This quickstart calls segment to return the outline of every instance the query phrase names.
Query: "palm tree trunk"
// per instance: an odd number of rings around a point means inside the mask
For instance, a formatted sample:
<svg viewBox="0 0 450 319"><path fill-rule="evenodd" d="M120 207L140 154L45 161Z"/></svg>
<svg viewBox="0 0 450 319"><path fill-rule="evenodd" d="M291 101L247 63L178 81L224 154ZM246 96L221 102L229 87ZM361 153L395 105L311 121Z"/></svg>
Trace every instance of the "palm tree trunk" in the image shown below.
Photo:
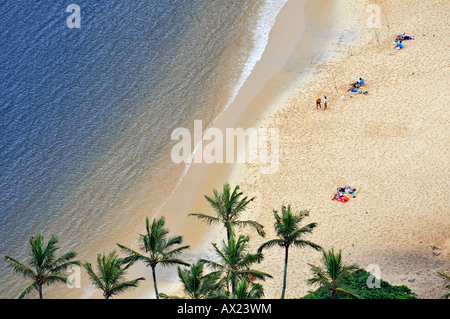
<svg viewBox="0 0 450 319"><path fill-rule="evenodd" d="M41 299L43 299L42 286L43 285L38 285L39 297Z"/></svg>
<svg viewBox="0 0 450 319"><path fill-rule="evenodd" d="M224 226L225 226L227 233L227 241L229 245L230 242L231 235L231 231L230 227L232 227L228 224L228 220L227 222L225 222Z"/></svg>
<svg viewBox="0 0 450 319"><path fill-rule="evenodd" d="M231 283L232 289L232 299L236 298L235 297L235 293L236 291L235 286L235 282L236 278L234 273L232 273Z"/></svg>
<svg viewBox="0 0 450 319"><path fill-rule="evenodd" d="M332 284L330 290L331 295L331 299L336 299L336 285L334 280L332 280Z"/></svg>
<svg viewBox="0 0 450 319"><path fill-rule="evenodd" d="M156 298L157 299L159 299L158 289L157 288L156 275L155 266L152 266L153 281L155 290Z"/></svg>
<svg viewBox="0 0 450 319"><path fill-rule="evenodd" d="M337 299L335 298L336 292L336 290L330 290L331 295L331 299Z"/></svg>
<svg viewBox="0 0 450 319"><path fill-rule="evenodd" d="M284 270L283 281L282 294L281 299L284 299L286 286L287 269L288 257L288 246L286 246L285 249L285 261Z"/></svg>

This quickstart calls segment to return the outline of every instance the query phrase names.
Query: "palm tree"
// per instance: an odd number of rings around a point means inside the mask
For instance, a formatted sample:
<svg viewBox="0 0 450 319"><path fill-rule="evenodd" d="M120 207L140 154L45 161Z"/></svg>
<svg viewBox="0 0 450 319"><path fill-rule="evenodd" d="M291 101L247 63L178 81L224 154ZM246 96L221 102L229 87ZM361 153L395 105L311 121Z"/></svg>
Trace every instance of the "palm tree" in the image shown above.
<svg viewBox="0 0 450 319"><path fill-rule="evenodd" d="M348 265L343 265L342 261L341 250L335 255L333 248L327 252L323 252L323 264L325 268L323 269L313 265L309 264L311 268L314 275L308 282L310 285L317 284L321 286L325 287L330 291L331 295L331 299L335 299L337 292L341 292L348 295L352 296L356 298L361 298L350 290L345 288L343 282L348 275L359 268L356 264Z"/></svg>
<svg viewBox="0 0 450 319"><path fill-rule="evenodd" d="M256 284L250 285L248 279L243 278L238 280L235 286L235 290L233 296L230 296L230 293L227 291L222 291L222 295L221 295L223 299L232 299L230 298L239 299L260 299L264 296L264 292L262 284Z"/></svg>
<svg viewBox="0 0 450 319"><path fill-rule="evenodd" d="M142 277L129 281L125 281L124 278L126 271L132 264L131 262L127 263L124 259L119 257L114 249L107 257L105 254L98 254L97 259L98 275L93 271L91 263L85 261L84 268L86 269L89 276L94 285L99 289L103 290L103 296L107 299L122 292L129 290L138 286L138 282L146 279Z"/></svg>
<svg viewBox="0 0 450 319"><path fill-rule="evenodd" d="M450 289L450 276L442 272L438 272L438 274L446 280L447 284L446 288L449 289ZM448 292L441 296L441 298L445 298L446 299L450 298L450 291L448 291Z"/></svg>
<svg viewBox="0 0 450 319"><path fill-rule="evenodd" d="M322 248L318 245L312 242L302 239L302 235L311 233L312 231L317 225L316 223L311 223L303 227L299 227L299 223L306 217L310 215L307 209L296 214L291 213L291 207L289 204L288 207L282 206L281 211L281 216L279 216L277 211L273 211L275 219L274 227L278 238L270 240L264 243L259 247L258 252L262 252L266 248L278 245L276 246L284 247L285 253L283 283L281 299L284 299L286 286L287 270L289 246L293 245L299 247L311 247L316 250L321 250Z"/></svg>
<svg viewBox="0 0 450 319"><path fill-rule="evenodd" d="M223 286L221 282L219 281L220 277L220 273L214 273L204 274L204 262L200 261L191 265L190 269L181 269L181 267L178 267L178 275L184 287L184 291L188 298L193 299L207 299L218 298L218 292ZM167 299L183 299L185 298L174 296L169 296L165 294L161 293L160 296Z"/></svg>
<svg viewBox="0 0 450 319"><path fill-rule="evenodd" d="M213 191L214 195L214 199L205 195L205 197L213 208L217 216L212 216L204 214L190 214L206 221L208 224L215 223L223 224L227 231L227 239L230 240L232 230L232 226L236 225L251 226L257 231L259 235L264 236L265 234L263 229L263 225L251 220L243 221L239 221L240 214L245 211L247 206L255 197L248 199L248 197L240 198L244 193L239 192L239 186L235 187L232 193L230 191L230 185L226 182L223 187L222 193L220 193L216 190Z"/></svg>
<svg viewBox="0 0 450 319"><path fill-rule="evenodd" d="M31 283L27 286L19 296L19 299L22 299L34 289L38 291L40 299L43 299L43 295L42 288L45 284L50 285L56 283L67 283L69 279L63 274L71 265L80 265L80 261L70 261L77 256L75 252L69 252L58 258L55 257L55 254L58 249L57 244L59 240L54 234L46 245L44 243L44 238L42 234L37 234L30 237L30 250L31 258L29 266L15 259L5 255L5 260L8 261L15 271L21 273L27 278L32 279Z"/></svg>
<svg viewBox="0 0 450 319"><path fill-rule="evenodd" d="M219 249L215 243L212 244L216 253L220 260L220 262L216 262L203 259L200 260L209 265L223 275L223 280L227 283L227 287L231 281L231 289L232 297L234 298L236 290L235 285L238 279L253 277L253 278L265 280L266 277L272 278L272 276L266 273L256 270L250 269L250 267L253 263L261 261L263 257L261 253L251 254L246 252L249 240L248 236L241 236L236 240L233 232L231 236L228 244L223 241L222 249Z"/></svg>
<svg viewBox="0 0 450 319"><path fill-rule="evenodd" d="M178 255L184 250L189 248L191 246L182 246L171 249L175 245L181 245L183 238L182 236L176 236L167 238L169 232L165 227L165 218L163 217L157 220L153 220L152 224L150 225L148 217L146 219L146 234L144 235L140 234L140 247L146 255L141 254L128 247L118 244L119 247L129 255L125 258L126 262L130 262L141 261L152 268L153 280L157 300L159 297L156 279L156 273L155 269L158 264L165 266L177 264L189 266L189 264L175 257Z"/></svg>

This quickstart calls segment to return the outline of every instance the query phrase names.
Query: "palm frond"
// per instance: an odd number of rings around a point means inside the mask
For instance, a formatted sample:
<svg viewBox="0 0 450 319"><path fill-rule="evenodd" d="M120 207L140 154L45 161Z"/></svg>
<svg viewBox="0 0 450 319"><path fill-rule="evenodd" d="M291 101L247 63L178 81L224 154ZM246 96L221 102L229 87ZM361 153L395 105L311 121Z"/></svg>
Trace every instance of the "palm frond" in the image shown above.
<svg viewBox="0 0 450 319"><path fill-rule="evenodd" d="M128 281L116 283L117 284L113 285L109 291L110 294L112 295L116 295L120 293L126 292L134 288L138 287L138 285L139 281L144 280L146 279L143 277L141 277L136 279Z"/></svg>
<svg viewBox="0 0 450 319"><path fill-rule="evenodd" d="M447 289L450 289L450 276L445 273L441 272L438 272L438 273L441 277L445 279L448 284L446 286ZM450 298L450 291L448 291L448 292L442 295L441 298L448 299Z"/></svg>
<svg viewBox="0 0 450 319"><path fill-rule="evenodd" d="M18 299L22 299L32 292L34 290L38 290L37 284L36 281L33 281L26 287L25 288L22 292L18 297Z"/></svg>
<svg viewBox="0 0 450 319"><path fill-rule="evenodd" d="M264 291L262 285L258 284L253 284L250 289L250 286L247 280L243 279L241 279L237 284L235 290L235 298L238 299L259 299L263 297L264 295Z"/></svg>
<svg viewBox="0 0 450 319"><path fill-rule="evenodd" d="M190 247L191 246L188 245L184 246L178 247L170 251L164 252L163 257L163 259L170 259L175 257L173 256L176 256L180 254L185 250L189 249Z"/></svg>
<svg viewBox="0 0 450 319"><path fill-rule="evenodd" d="M217 262L205 259L201 259L199 260L214 269L221 269L219 270L223 271L228 268L227 267Z"/></svg>
<svg viewBox="0 0 450 319"><path fill-rule="evenodd" d="M67 277L61 274L55 273L57 274L51 274L46 276L45 278L45 282L48 286L49 285L56 283L67 283Z"/></svg>
<svg viewBox="0 0 450 319"><path fill-rule="evenodd" d="M34 278L36 277L36 273L30 268L21 262L15 259L8 256L5 256L5 259L14 270L15 271L24 275L26 277L35 279Z"/></svg>
<svg viewBox="0 0 450 319"><path fill-rule="evenodd" d="M246 221L232 221L232 224L235 225L246 226L250 226L255 229L260 236L265 237L265 235L264 226L257 222L252 220L248 220Z"/></svg>
<svg viewBox="0 0 450 319"><path fill-rule="evenodd" d="M294 242L293 240L293 245L297 247L310 247L318 251L322 250L322 248L321 246L314 243L310 241L304 240L295 240Z"/></svg>
<svg viewBox="0 0 450 319"><path fill-rule="evenodd" d="M248 270L245 269L240 271L240 274L249 275L250 275L256 278L257 279L265 280L267 278L273 278L272 275L269 274L261 271L248 269Z"/></svg>
<svg viewBox="0 0 450 319"><path fill-rule="evenodd" d="M169 259L160 259L158 263L165 267L174 265L176 264L186 266L190 266L190 264L180 259L173 258Z"/></svg>
<svg viewBox="0 0 450 319"><path fill-rule="evenodd" d="M124 262L128 263L129 262L134 262L139 260L142 261L149 261L149 258L132 249L125 246L117 243L117 244L124 252L128 254L128 256L124 258Z"/></svg>
<svg viewBox="0 0 450 319"><path fill-rule="evenodd" d="M83 265L87 272L91 281L94 285L97 288L103 290L106 288L103 283L94 271L92 267L91 263L87 262L86 261Z"/></svg>
<svg viewBox="0 0 450 319"><path fill-rule="evenodd" d="M65 254L64 254L58 258L56 260L53 264L53 267L58 267L58 266L67 262L70 261L72 262L72 264L76 264L78 265L81 263L78 261L71 261L71 259L75 258L77 255L77 253L75 252L69 252Z"/></svg>
<svg viewBox="0 0 450 319"><path fill-rule="evenodd" d="M174 237L170 237L167 241L166 240L164 246L161 247L168 248L174 245L180 245L183 241L183 236L172 236ZM190 246L185 246L188 247Z"/></svg>
<svg viewBox="0 0 450 319"><path fill-rule="evenodd" d="M188 298L181 297L170 295L168 295L164 293L159 293L159 297L163 298L164 299L170 299L183 300Z"/></svg>
<svg viewBox="0 0 450 319"><path fill-rule="evenodd" d="M192 213L188 215L191 216L195 216L204 221L208 224L210 225L211 224L220 222L219 218L200 213Z"/></svg>
<svg viewBox="0 0 450 319"><path fill-rule="evenodd" d="M325 275L323 270L320 268L314 265L310 264L308 264L311 268L312 271L314 275L313 277L307 280L308 284L312 285L317 284L324 286L328 288L331 286L331 283L327 276Z"/></svg>
<svg viewBox="0 0 450 319"><path fill-rule="evenodd" d="M50 270L53 272L57 273L66 271L68 268L74 265L80 266L81 264L81 262L79 261L70 261L70 260L68 261L58 265Z"/></svg>
<svg viewBox="0 0 450 319"><path fill-rule="evenodd" d="M340 287L336 289L336 291L340 292L353 297L353 298L360 299L361 299L361 297L355 293L351 291L348 289L342 288L344 287Z"/></svg>
<svg viewBox="0 0 450 319"><path fill-rule="evenodd" d="M262 252L264 249L273 247L274 246L279 246L283 247L284 243L285 242L281 239L273 239L264 243L258 248L258 252Z"/></svg>

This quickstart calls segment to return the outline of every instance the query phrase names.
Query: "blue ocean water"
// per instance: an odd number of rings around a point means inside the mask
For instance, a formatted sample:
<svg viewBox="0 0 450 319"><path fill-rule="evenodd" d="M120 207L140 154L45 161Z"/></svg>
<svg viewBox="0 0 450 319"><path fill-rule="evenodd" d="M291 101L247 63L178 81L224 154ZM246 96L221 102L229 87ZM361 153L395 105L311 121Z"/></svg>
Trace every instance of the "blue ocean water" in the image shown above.
<svg viewBox="0 0 450 319"><path fill-rule="evenodd" d="M51 207L38 205L44 197L49 203L57 203L67 195L64 190L70 191L71 185L76 184L78 175L88 173L95 158L102 157L102 151L108 148L120 132L117 128L136 114L146 105L142 94L152 89L151 66L157 63L161 42L165 42L164 55L174 46L168 45L171 40L165 37L183 32L174 28L183 24L169 25L160 23L162 18L159 9L174 1L160 1L158 5L141 2L131 8L120 2L100 1L83 2L81 15L82 23L81 29L68 29L65 19L69 16L62 1L60 5L43 1L10 1L1 6L2 18L0 52L1 96L0 159L1 167L2 211L19 211L19 207L40 216L51 213ZM194 2L179 1L176 5L188 7L179 9L189 11ZM2 214L2 226L10 215ZM159 30L164 36L157 35L152 30ZM124 22L127 28L121 27Z"/></svg>
<svg viewBox="0 0 450 319"><path fill-rule="evenodd" d="M213 120L236 92L237 85L252 68L252 49L261 48L259 31L268 33L269 28L258 27L265 16L280 8L280 4L271 7L267 1L235 0L153 0L131 1L110 0L56 1L5 0L0 5L0 253L20 259L26 257L29 235L43 231L47 237L55 233L75 247L94 236L93 230L103 227L106 219L110 218L115 223L124 217L108 215L121 196L134 186L141 175L152 167L158 167L150 175L150 183L159 184L165 180L175 181L183 168L175 168L165 156L170 145L170 133L177 127L190 125L194 119ZM20 291L5 263L0 263L0 298L16 297ZM80 6L81 28L68 28L66 21L70 14L65 10L72 2ZM170 190L156 187L153 193L157 205Z"/></svg>
<svg viewBox="0 0 450 319"><path fill-rule="evenodd" d="M150 97L158 82L158 73L166 72L159 61L170 55L180 37L200 6L197 1L182 1L166 0L133 2L132 6L123 1L85 1L81 2L81 28L69 29L65 21L70 14L65 11L70 1L23 1L4 1L0 5L0 92L0 182L1 192L0 221L0 250L2 254L19 254L26 245L30 233L47 230L50 222L61 223L62 207L80 186L80 182L107 156L121 136L125 127L143 112L158 114L158 110L149 108L146 95ZM151 159L158 149L146 147L147 158ZM148 145L159 139L149 134ZM177 23L171 23L171 18L177 16ZM157 122L151 131L158 132Z"/></svg>

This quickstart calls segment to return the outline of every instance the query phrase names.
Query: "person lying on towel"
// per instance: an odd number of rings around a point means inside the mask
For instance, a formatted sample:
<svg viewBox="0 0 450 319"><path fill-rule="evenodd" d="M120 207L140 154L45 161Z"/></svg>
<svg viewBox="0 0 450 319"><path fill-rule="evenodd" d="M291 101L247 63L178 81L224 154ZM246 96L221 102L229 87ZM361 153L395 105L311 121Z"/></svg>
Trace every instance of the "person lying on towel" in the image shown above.
<svg viewBox="0 0 450 319"><path fill-rule="evenodd" d="M353 188L348 185L346 185L344 189L344 193L349 194L354 194L356 192L356 188Z"/></svg>
<svg viewBox="0 0 450 319"><path fill-rule="evenodd" d="M395 42L397 42L405 40L415 40L415 37L413 36L409 36L404 33L400 34L402 35L397 36L397 39L396 37Z"/></svg>
<svg viewBox="0 0 450 319"><path fill-rule="evenodd" d="M333 198L332 199L332 200L336 200L341 202L345 202L344 203L348 201L349 200L348 197L345 196L343 192L336 192Z"/></svg>
<svg viewBox="0 0 450 319"><path fill-rule="evenodd" d="M341 195L341 196L345 194L354 194L356 191L356 187L355 189L351 187L348 185L344 186L346 187L338 188L338 190Z"/></svg>

